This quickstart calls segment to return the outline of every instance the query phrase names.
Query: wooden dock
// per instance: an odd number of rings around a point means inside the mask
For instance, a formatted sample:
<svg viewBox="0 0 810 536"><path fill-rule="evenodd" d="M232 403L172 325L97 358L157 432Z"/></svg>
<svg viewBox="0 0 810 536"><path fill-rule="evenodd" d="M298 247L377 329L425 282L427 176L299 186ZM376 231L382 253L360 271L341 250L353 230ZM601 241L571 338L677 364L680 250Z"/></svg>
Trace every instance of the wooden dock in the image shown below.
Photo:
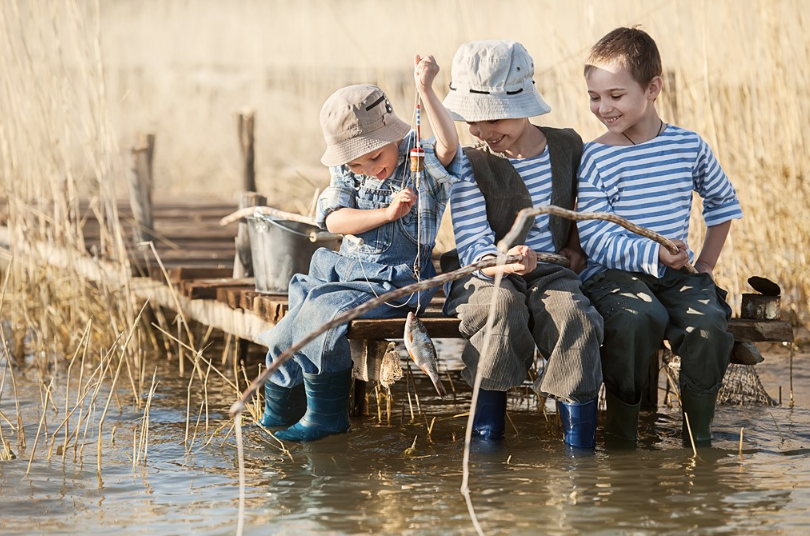
<svg viewBox="0 0 810 536"><path fill-rule="evenodd" d="M152 305L169 309L183 314L185 318L222 331L243 340L258 343L258 334L273 327L287 312L287 294L272 294L257 291L252 277L233 277L236 251L235 243L237 224L222 227L218 221L238 209L236 204L183 200L155 203L153 209L154 221L150 245L139 244L136 237L134 222L128 203L122 201L118 206L119 216L125 227L134 230L127 240L131 269L126 282L139 298L150 301ZM789 342L793 340L793 330L788 322L777 320L751 320L735 318L730 322L729 331L734 334L736 340L753 342L770 341ZM89 217L83 229L88 256L81 260L80 274L91 280L109 280L123 277L119 269L92 258L91 253L99 244L99 225ZM356 340L402 339L404 319L368 320L357 319L351 322L347 337ZM440 298L435 298L422 318L432 338L459 338L458 319L442 316ZM32 245L33 252L52 265L76 266L76 257L51 245Z"/></svg>
<svg viewBox="0 0 810 536"><path fill-rule="evenodd" d="M153 294L162 305L176 310L176 304L162 296L173 288L181 299L180 303L192 319L254 342L257 333L237 328L242 324L255 328L267 329L279 321L287 311L287 295L256 292L254 278L233 278L236 225L220 226L219 219L237 210L236 204L184 200L154 204L154 246L157 256L147 247L136 247L133 237L130 253L133 278L144 295ZM793 332L788 322L732 319L729 329L739 341L793 341ZM371 320L358 319L351 322L348 337L355 339L401 339L405 321L401 319ZM434 338L459 338L458 320L441 315L441 298L435 298L423 319ZM85 227L85 238L89 252L98 243L98 227L91 219ZM131 212L126 202L118 206L122 222L132 222ZM217 310L217 320L205 312ZM225 320L229 313L234 318L231 322Z"/></svg>

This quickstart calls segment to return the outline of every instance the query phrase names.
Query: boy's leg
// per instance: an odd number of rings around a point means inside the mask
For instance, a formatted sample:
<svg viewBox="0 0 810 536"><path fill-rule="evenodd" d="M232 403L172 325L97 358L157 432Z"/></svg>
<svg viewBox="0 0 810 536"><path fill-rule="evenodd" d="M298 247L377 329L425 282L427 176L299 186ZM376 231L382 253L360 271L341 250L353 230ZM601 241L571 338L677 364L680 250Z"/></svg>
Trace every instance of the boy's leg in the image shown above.
<svg viewBox="0 0 810 536"><path fill-rule="evenodd" d="M656 295L669 312L669 325L666 332L674 353L681 357L680 387L706 393L718 391L730 359L733 342L733 336L727 331L731 310L718 293L718 289L709 274L687 274L668 271Z"/></svg>
<svg viewBox="0 0 810 536"><path fill-rule="evenodd" d="M466 340L462 355L465 367L461 375L469 385L473 385L478 367L482 367L482 388L497 391L505 391L522 383L533 361L535 344L528 326L529 314L525 301L523 282L504 277L498 289L491 283L473 276L469 276L455 282L447 299L447 314L457 315L461 321L459 331ZM482 357L481 353L484 349L485 329L493 295L495 300L494 322L486 355Z"/></svg>
<svg viewBox="0 0 810 536"><path fill-rule="evenodd" d="M557 407L563 426L563 437L566 444L575 447L594 448L597 417L597 395L602 382L599 348L603 333L602 318L581 291L581 283L576 274L567 268L542 263L528 278L530 288L527 301L533 320L532 332L538 348L548 359L543 375L535 383L535 391L550 395L557 400Z"/></svg>
<svg viewBox="0 0 810 536"><path fill-rule="evenodd" d="M461 375L469 385L473 386L478 367L482 367L482 381L472 431L476 436L486 440L499 440L504 436L507 390L522 383L533 360L535 345L528 327L529 317L525 301L525 281L508 278L503 279L500 288L471 275L454 283L446 304L448 314L457 314L461 320L460 331L466 342L461 356L465 366ZM486 354L482 357L485 341L485 328L493 297L495 301L494 322Z"/></svg>
<svg viewBox="0 0 810 536"><path fill-rule="evenodd" d="M580 280L574 272L566 268L543 263L530 276L529 283L530 287L527 303L533 319L532 335L537 346L548 361L542 377L537 380L535 390L565 402L585 402L596 397L602 382L602 370L599 350L603 337L603 319L581 290Z"/></svg>
<svg viewBox="0 0 810 536"><path fill-rule="evenodd" d="M708 274L687 274L673 272L667 274L663 280L658 295L669 311L670 321L667 334L674 353L681 358L679 382L683 412L689 416L689 427L684 424L684 439L688 438L688 428L697 442L704 443L711 441L711 426L714 416L717 394L721 386L723 377L729 363L733 344L733 336L726 330L731 311L720 291Z"/></svg>
<svg viewBox="0 0 810 536"><path fill-rule="evenodd" d="M606 390L626 404L633 405L639 403L647 377L651 357L660 349L669 317L666 309L639 275L620 270L609 270L586 281L584 285L585 292L604 319L604 339L601 351L602 370Z"/></svg>

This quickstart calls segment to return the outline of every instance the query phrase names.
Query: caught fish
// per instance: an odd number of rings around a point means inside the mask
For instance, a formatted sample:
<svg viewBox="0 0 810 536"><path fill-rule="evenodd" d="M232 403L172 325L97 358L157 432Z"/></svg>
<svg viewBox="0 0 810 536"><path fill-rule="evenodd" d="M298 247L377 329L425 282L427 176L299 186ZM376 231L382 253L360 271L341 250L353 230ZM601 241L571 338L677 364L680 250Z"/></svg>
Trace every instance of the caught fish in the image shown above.
<svg viewBox="0 0 810 536"><path fill-rule="evenodd" d="M440 380L438 372L438 360L436 351L424 325L412 312L409 312L406 320L404 334L404 340L406 348L410 356L417 365L432 381L440 397L444 397L447 393Z"/></svg>

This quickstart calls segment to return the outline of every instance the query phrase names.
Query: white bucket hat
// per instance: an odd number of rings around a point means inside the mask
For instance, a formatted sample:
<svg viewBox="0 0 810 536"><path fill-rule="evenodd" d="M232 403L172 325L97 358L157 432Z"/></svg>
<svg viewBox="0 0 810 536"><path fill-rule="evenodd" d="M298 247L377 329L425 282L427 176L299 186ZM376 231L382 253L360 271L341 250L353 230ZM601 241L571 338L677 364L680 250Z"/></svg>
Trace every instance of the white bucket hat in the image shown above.
<svg viewBox="0 0 810 536"><path fill-rule="evenodd" d="M388 144L398 142L410 132L410 126L396 116L388 98L379 87L372 85L353 85L338 90L327 99L320 112L320 121L327 148L321 159L322 163L327 166L341 166Z"/></svg>
<svg viewBox="0 0 810 536"><path fill-rule="evenodd" d="M533 60L523 45L514 41L488 40L468 42L460 46L455 55L452 64L450 91L443 102L454 120L468 122L531 117L548 113L551 109L538 92L533 81L534 69Z"/></svg>

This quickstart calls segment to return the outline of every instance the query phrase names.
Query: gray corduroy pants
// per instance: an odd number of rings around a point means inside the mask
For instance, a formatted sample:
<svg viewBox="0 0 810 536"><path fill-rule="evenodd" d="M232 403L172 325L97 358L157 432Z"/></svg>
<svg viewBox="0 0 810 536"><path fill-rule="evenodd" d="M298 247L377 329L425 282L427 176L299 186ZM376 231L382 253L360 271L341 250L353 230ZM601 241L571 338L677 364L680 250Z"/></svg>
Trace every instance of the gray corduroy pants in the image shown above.
<svg viewBox="0 0 810 536"><path fill-rule="evenodd" d="M544 263L526 277L510 276L504 279L498 289L490 282L471 275L454 282L446 306L447 313L460 317L460 332L466 340L462 355L465 367L461 375L468 384L473 385L478 366L482 367L482 389L504 391L521 384L532 364L536 347L548 361L543 374L534 384L535 392L568 402L585 402L598 394L602 379L599 349L603 338L603 319L582 292L580 281L574 272L564 267ZM485 327L493 295L496 299L494 325L487 356L481 356L485 340Z"/></svg>

